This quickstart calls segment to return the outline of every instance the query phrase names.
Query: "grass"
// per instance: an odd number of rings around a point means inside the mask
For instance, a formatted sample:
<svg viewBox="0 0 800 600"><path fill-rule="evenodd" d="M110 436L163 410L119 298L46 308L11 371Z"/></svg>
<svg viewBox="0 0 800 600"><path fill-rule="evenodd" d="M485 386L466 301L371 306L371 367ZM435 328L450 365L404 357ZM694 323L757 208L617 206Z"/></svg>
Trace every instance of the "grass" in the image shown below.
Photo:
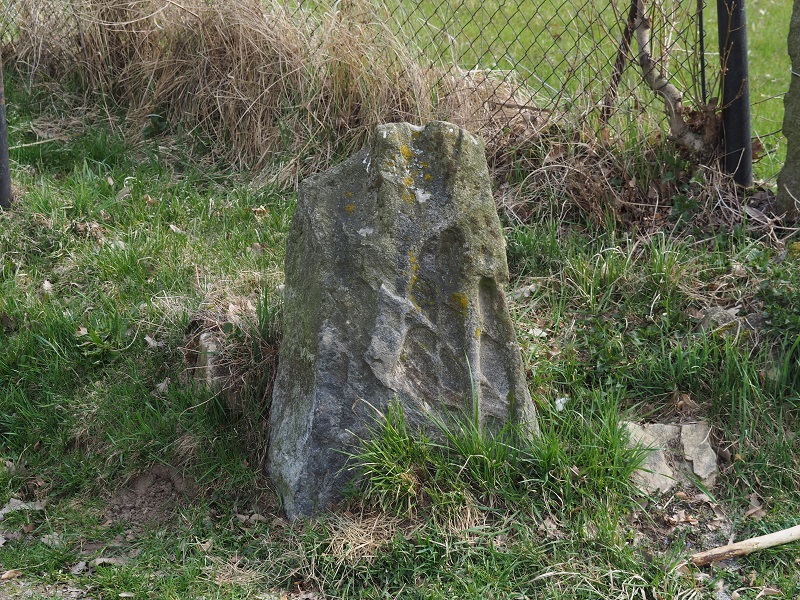
<svg viewBox="0 0 800 600"><path fill-rule="evenodd" d="M640 232L576 211L563 212L557 188L514 187L533 212L524 223L507 217L508 256L515 289L526 291L511 302L529 382L540 413L542 434L536 439L512 428L491 436L469 419L438 422L436 439L409 430L399 409L376 421L373 436L352 459L360 476L341 511L312 521L287 524L262 469L271 359L279 340L281 264L294 201L293 191L194 165L176 137L126 142L124 116L110 108L102 119L90 110L79 120L70 99L27 95L11 77L8 92L14 181L19 196L11 210L0 213L0 459L0 508L12 498L44 501L43 508L9 513L1 524L0 571L19 569L23 575L0 584L2 593L67 598L70 586L97 597L215 598L366 597L712 598L717 585L751 599L767 588L780 589L785 598L798 595L798 544L780 547L697 573L680 566L690 551L727 541L710 506L690 490L684 496L646 497L632 487L628 476L642 458L641 451L628 448L621 421L707 417L731 459L715 488L707 492L737 540L794 525L800 508L797 426L800 391L798 366L800 250L790 238L779 246L745 223L714 233L692 210L666 222L660 232ZM197 328L223 336L229 385L216 393L193 381L186 360ZM699 313L710 304L769 319L761 332L737 336L698 329ZM49 125L59 140L27 147L31 130ZM675 524L677 510L697 519ZM751 516L753 493L763 512ZM676 399L695 407L687 414Z"/></svg>
<svg viewBox="0 0 800 600"><path fill-rule="evenodd" d="M800 507L797 429L800 404L800 243L752 223L725 205L725 186L662 143L639 144L642 120L629 114L629 140L597 159L598 147L582 143L524 148L501 195L513 288L509 293L529 383L542 420L538 438L511 428L490 436L469 419L435 422L436 437L409 430L399 408L375 421L372 437L352 459L358 478L341 510L316 520L288 524L264 474L265 422L280 328L283 249L295 201L293 190L276 183L285 158L332 160L349 147L339 142L314 155L290 127L292 98L283 97L276 134L284 145L257 177L237 173L219 160L238 143L235 135L214 141L179 118L146 117L57 88L28 88L17 73L6 78L16 204L0 214L0 506L15 498L44 505L8 513L0 524L0 574L18 568L21 576L0 582L0 595L67 598L77 589L92 597L210 598L397 597L424 598L714 598L718 587L751 599L777 588L786 598L798 596L799 544L782 546L709 569L691 570L682 563L695 550L796 525ZM713 489L649 497L632 488L629 477L643 453L628 447L622 420L675 421L709 419L724 458L720 480ZM760 0L749 7L753 82L765 82L783 56L789 6ZM222 340L219 389L210 390L196 380L197 340L202 332ZM755 331L703 331L698 325L709 305L764 319ZM332 108L345 101L357 64L326 65ZM779 121L782 106L772 100L758 105L760 123ZM359 120L375 97L355 94L365 101L346 105ZM320 118L321 136L340 131L326 118ZM479 11L488 24L495 5L484 2ZM475 63L497 49L476 46ZM763 93L781 93L778 76ZM624 211L614 207L614 198L631 203ZM498 23L501 40L512 34Z"/></svg>

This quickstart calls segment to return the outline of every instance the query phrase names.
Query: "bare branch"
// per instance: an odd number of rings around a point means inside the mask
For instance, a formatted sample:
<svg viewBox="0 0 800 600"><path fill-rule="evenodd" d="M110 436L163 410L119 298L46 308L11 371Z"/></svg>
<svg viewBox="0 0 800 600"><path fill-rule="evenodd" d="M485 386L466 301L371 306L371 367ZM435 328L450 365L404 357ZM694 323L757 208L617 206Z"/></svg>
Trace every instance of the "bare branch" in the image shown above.
<svg viewBox="0 0 800 600"><path fill-rule="evenodd" d="M637 17L634 24L637 43L639 48L638 59L644 80L653 91L662 96L664 101L670 129L671 136L677 144L696 154L702 154L706 149L706 145L702 136L692 131L683 119L682 93L660 73L657 64L653 59L649 52L651 24L646 12L645 0L637 0Z"/></svg>

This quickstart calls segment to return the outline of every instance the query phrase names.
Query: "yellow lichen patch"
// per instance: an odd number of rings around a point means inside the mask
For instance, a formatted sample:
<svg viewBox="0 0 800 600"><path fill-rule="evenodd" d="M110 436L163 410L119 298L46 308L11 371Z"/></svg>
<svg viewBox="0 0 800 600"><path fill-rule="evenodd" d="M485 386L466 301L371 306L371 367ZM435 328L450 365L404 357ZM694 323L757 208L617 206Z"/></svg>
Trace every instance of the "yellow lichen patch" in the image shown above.
<svg viewBox="0 0 800 600"><path fill-rule="evenodd" d="M429 165L427 162L422 162L421 165L423 169L427 169Z"/></svg>
<svg viewBox="0 0 800 600"><path fill-rule="evenodd" d="M480 327L477 327L475 331L475 336L476 338L480 338L481 334L481 330Z"/></svg>
<svg viewBox="0 0 800 600"><path fill-rule="evenodd" d="M350 214L354 211L356 207L355 203L352 203L345 205L344 209L346 213Z"/></svg>
<svg viewBox="0 0 800 600"><path fill-rule="evenodd" d="M354 196L354 192L350 191L347 191L345 195L346 198L352 198Z"/></svg>
<svg viewBox="0 0 800 600"><path fill-rule="evenodd" d="M406 191L402 193L401 198L408 204L412 204L415 202L416 198L415 194L407 190Z"/></svg>
<svg viewBox="0 0 800 600"><path fill-rule="evenodd" d="M425 181L429 181L432 180L432 175L431 175L428 173L426 173L423 178Z"/></svg>
<svg viewBox="0 0 800 600"><path fill-rule="evenodd" d="M414 182L413 178L410 175L406 175L403 179L404 184L409 187L413 187Z"/></svg>
<svg viewBox="0 0 800 600"><path fill-rule="evenodd" d="M404 144L400 146L400 151L405 160L409 160L412 158L413 154L412 150L406 145Z"/></svg>
<svg viewBox="0 0 800 600"><path fill-rule="evenodd" d="M454 292L450 297L453 302L459 307L460 312L466 313L468 308L469 302L466 294L459 292Z"/></svg>
<svg viewBox="0 0 800 600"><path fill-rule="evenodd" d="M414 286L418 280L417 274L419 267L418 261L416 256L413 250L409 250L408 255L409 261L410 273L409 290L413 289Z"/></svg>
<svg viewBox="0 0 800 600"><path fill-rule="evenodd" d="M413 250L408 251L409 263L412 273L416 273L419 267L418 263L417 258Z"/></svg>

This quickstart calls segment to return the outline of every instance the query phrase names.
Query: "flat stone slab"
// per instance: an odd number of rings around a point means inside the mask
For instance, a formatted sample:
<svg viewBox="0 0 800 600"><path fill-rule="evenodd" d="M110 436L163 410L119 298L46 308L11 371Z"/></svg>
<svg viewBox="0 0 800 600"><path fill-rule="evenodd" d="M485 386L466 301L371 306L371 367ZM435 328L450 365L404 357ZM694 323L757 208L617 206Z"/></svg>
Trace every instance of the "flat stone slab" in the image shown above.
<svg viewBox="0 0 800 600"><path fill-rule="evenodd" d="M632 444L652 449L643 463L641 468L634 473L633 478L638 487L647 493L667 493L677 486L684 488L692 486L694 477L706 488L712 487L716 482L717 472L717 456L710 442L710 427L704 422L681 424L640 424L625 422Z"/></svg>

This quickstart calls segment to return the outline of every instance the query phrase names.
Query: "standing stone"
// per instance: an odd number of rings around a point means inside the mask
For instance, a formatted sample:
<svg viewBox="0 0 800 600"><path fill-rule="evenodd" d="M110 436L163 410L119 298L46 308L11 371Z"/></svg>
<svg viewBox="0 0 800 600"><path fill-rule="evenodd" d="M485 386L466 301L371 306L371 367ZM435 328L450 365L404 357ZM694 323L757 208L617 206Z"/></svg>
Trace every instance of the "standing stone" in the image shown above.
<svg viewBox="0 0 800 600"><path fill-rule="evenodd" d="M348 452L356 449L379 414L397 399L411 427L428 427L427 412L470 413L475 399L481 424L496 428L510 419L522 421L536 432L535 410L526 383L514 329L504 296L508 275L502 230L494 205L482 143L466 131L446 122L433 122L423 129L404 124L379 125L370 144L345 162L303 182L287 243L285 273L284 335L271 410L269 469L289 517L310 515L334 504L353 474L344 469Z"/></svg>
<svg viewBox="0 0 800 600"><path fill-rule="evenodd" d="M778 180L777 204L781 213L785 213L792 219L796 220L800 219L800 74L800 27L800 0L794 0L793 8L788 39L788 48L791 61L791 77L790 88L784 99L784 111L783 132L787 140L787 156Z"/></svg>

